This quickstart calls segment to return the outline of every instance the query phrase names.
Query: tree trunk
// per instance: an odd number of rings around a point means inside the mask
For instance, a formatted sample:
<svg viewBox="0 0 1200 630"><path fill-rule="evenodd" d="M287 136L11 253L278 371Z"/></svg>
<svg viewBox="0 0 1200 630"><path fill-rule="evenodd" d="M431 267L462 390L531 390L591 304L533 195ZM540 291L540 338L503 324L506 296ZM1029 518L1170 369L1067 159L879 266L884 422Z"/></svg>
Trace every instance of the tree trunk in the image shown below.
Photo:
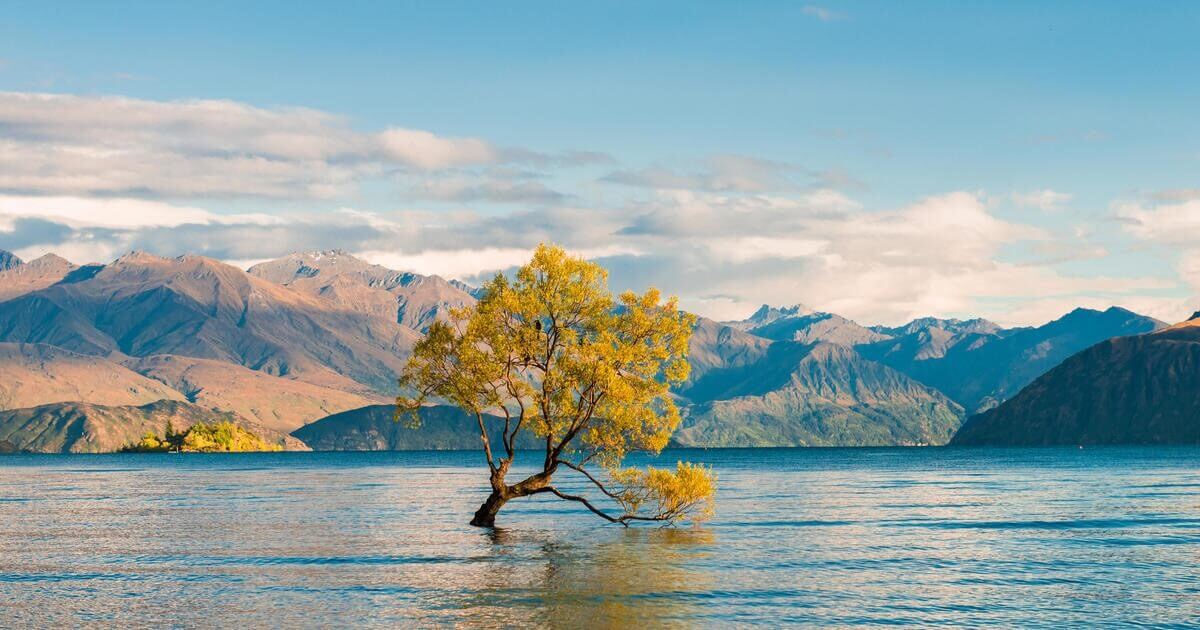
<svg viewBox="0 0 1200 630"><path fill-rule="evenodd" d="M471 526L493 528L495 525L495 518L500 509L509 500L494 490L477 511L470 523Z"/></svg>

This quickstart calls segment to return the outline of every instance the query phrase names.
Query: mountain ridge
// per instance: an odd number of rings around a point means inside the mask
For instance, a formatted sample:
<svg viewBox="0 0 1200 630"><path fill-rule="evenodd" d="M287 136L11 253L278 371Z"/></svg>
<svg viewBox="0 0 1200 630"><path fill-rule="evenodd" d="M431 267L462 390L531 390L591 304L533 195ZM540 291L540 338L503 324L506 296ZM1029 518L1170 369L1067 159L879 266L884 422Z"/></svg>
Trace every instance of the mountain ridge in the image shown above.
<svg viewBox="0 0 1200 630"><path fill-rule="evenodd" d="M135 442L148 432L160 433L169 421L177 429L185 429L197 423L233 422L269 441L283 445L290 450L308 450L303 443L290 436L269 430L232 413L210 410L183 401L162 400L140 405L109 406L78 402L56 403L29 408L0 411L0 439L12 445L15 450L45 453L93 453L112 452Z"/></svg>
<svg viewBox="0 0 1200 630"><path fill-rule="evenodd" d="M106 265L76 266L51 254L0 272L0 277L43 268L10 299L0 301L0 374L20 375L13 399L21 406L75 402L137 405L167 399L234 414L269 431L289 433L321 420L388 400L398 392L396 378L424 326L476 300L465 284L374 265L337 249L293 254L240 269L203 256L163 257L140 251L129 252ZM1160 328L1162 323L1117 307L1103 312L1079 308L1044 326L1007 329L983 319L918 318L899 326L864 326L842 316L801 306L763 306L746 320L725 323L698 317L690 346L691 376L673 392L687 419L675 443L707 446L736 445L943 444L968 414L1004 401L1063 359L1101 339Z"/></svg>
<svg viewBox="0 0 1200 630"><path fill-rule="evenodd" d="M1155 444L1200 443L1200 320L1194 319L1153 332L1104 340L1071 357L1033 381L1014 398L969 419L950 442L955 445L1016 445Z"/></svg>

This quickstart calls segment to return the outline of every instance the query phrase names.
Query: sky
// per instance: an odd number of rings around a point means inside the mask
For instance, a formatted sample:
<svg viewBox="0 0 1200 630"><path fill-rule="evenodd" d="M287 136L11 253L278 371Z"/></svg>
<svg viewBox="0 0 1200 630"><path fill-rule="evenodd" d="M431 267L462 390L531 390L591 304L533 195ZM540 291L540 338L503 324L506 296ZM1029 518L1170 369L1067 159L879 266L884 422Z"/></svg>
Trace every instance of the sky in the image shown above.
<svg viewBox="0 0 1200 630"><path fill-rule="evenodd" d="M105 262L134 249L168 256L196 252L242 266L295 251L341 249L386 266L475 282L522 263L539 241L558 243L607 267L615 291L657 286L697 313L719 319L743 318L762 304L802 304L872 324L897 324L919 316L987 317L1008 325L1042 324L1074 308L1118 305L1174 322L1200 308L1200 49L1200 3L1054 2L437 3L363 2L48 3L0 1L0 247L28 259L53 251L77 263Z"/></svg>

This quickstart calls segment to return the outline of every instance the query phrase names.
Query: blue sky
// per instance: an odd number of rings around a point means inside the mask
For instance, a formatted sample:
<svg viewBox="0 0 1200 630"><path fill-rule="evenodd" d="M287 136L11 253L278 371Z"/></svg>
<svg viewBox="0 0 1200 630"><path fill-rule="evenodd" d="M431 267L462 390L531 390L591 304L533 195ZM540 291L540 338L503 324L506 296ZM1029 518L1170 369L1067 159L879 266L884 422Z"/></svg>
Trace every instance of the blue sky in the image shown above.
<svg viewBox="0 0 1200 630"><path fill-rule="evenodd" d="M0 242L26 256L52 250L98 260L133 245L173 255L192 248L236 263L276 255L278 247L344 247L386 263L471 278L509 263L537 237L553 239L610 264L616 286L657 283L702 313L733 317L762 301L805 302L875 323L919 315L986 315L1017 324L1044 321L1074 305L1123 304L1170 319L1190 314L1200 266L1200 44L1200 6L1190 3L1019 2L671 3L352 3L347 7L290 3L27 3L5 2L0 27L0 91L70 96L53 122L35 117L46 105L19 99L0 111L0 139L16 165L33 152L40 161L0 183ZM484 143L440 160L343 148L395 128ZM198 101L232 102L234 110L192 126L186 106L164 115L163 107ZM69 158L100 148L134 158L121 171ZM213 152L263 157L269 168L213 162ZM341 148L291 154L298 136ZM89 223L95 203L130 220ZM406 139L405 150L439 152L449 147ZM119 134L87 111L122 117ZM289 130L289 148L279 148L270 125ZM182 179L236 181L204 188ZM270 223L273 239L255 235Z"/></svg>

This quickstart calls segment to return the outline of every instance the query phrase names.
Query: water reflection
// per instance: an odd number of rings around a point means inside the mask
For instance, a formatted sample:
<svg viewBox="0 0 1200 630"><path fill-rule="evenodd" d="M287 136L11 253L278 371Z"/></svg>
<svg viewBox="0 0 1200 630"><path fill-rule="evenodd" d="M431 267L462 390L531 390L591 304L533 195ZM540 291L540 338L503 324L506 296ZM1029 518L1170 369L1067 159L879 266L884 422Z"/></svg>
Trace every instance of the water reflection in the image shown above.
<svg viewBox="0 0 1200 630"><path fill-rule="evenodd" d="M508 562L490 562L484 586L464 603L473 625L492 625L496 620L507 624L531 624L556 628L653 626L666 627L691 624L701 615L700 604L713 586L713 576L697 567L697 562L712 553L717 537L710 529L645 528L585 528L575 541L558 532L497 529L486 534L498 558L525 556L519 568ZM481 611L494 611L499 617L483 615Z"/></svg>
<svg viewBox="0 0 1200 630"><path fill-rule="evenodd" d="M1185 625L1200 623L1200 501L1200 449L974 451L949 449L837 450L676 453L667 457L711 462L722 475L717 518L703 530L613 527L553 497L514 502L501 514L505 528L489 532L465 525L484 494L476 454L294 454L199 457L0 457L0 627L151 626L168 619L179 626L530 627L795 625L849 627L888 623L946 626L1084 625L1094 619Z"/></svg>

